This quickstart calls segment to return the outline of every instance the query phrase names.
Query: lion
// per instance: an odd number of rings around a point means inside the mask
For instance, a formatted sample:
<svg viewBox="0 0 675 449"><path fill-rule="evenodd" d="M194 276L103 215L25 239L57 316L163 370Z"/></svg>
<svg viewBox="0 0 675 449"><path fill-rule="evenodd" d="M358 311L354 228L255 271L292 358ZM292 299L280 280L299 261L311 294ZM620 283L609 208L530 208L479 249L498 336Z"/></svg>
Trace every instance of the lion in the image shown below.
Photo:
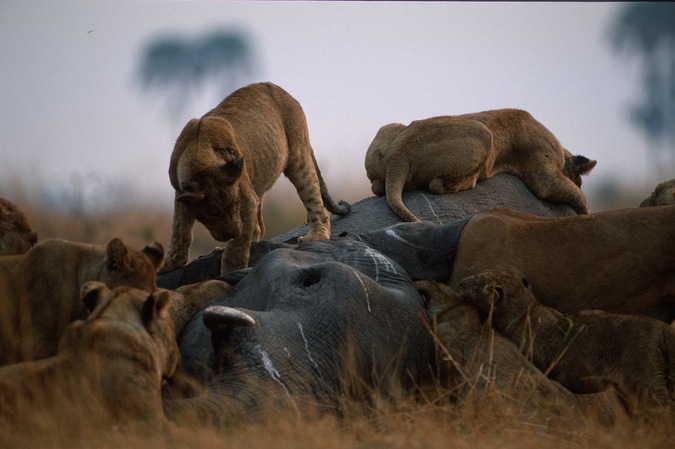
<svg viewBox="0 0 675 449"><path fill-rule="evenodd" d="M570 152L564 149L553 134L526 111L515 109L500 109L462 115L434 117L411 122L408 126L398 123L386 124L378 132L366 152L365 166L373 194L380 196L386 195L390 207L402 220L411 222L419 220L402 202L402 191L427 188L434 194L453 193L474 188L476 183L502 172L518 176L539 199L569 203L579 215L588 213L587 201L580 188L581 176L589 173L597 162L581 156L572 156Z"/></svg>
<svg viewBox="0 0 675 449"><path fill-rule="evenodd" d="M151 429L162 430L166 424L163 412L161 390L163 381L173 375L180 359L173 323L168 312L171 297L168 292L150 293L144 290L123 286L111 290L100 281L87 281L81 288L82 301L92 311L85 320L78 320L70 324L64 332L55 355L46 359L15 364L0 368L0 428L26 434L42 430L41 426L54 427L65 433L95 428L105 429L122 426L146 426Z"/></svg>
<svg viewBox="0 0 675 449"><path fill-rule="evenodd" d="M341 216L350 212L350 207L344 200L337 204L333 201L322 177L310 144L305 115L299 103L283 89L271 83L258 83L241 88L227 97L215 108L199 119L190 120L179 135L170 159L169 176L175 192L174 212L171 239L163 272L167 272L184 265L187 261L192 238L192 230L195 220L200 221L217 241L226 242L221 261L221 274L248 266L251 241L259 241L266 232L262 216L263 196L283 172L295 187L306 209L309 231L300 241L322 240L330 237L330 217L326 210Z"/></svg>
<svg viewBox="0 0 675 449"><path fill-rule="evenodd" d="M671 324L675 316L675 233L672 226L675 221L675 205L646 208L631 208L565 217L546 218L508 209L494 209L477 213L465 224L459 239L450 277L446 283L457 290L463 278L486 269L496 268L509 269L527 278L538 301L567 314L589 309L599 309L617 313L644 314Z"/></svg>
<svg viewBox="0 0 675 449"><path fill-rule="evenodd" d="M0 339L0 365L15 362L40 359L54 355L61 335L71 321L86 318L86 310L80 299L79 288L85 281L96 280L106 283L110 288L125 285L151 292L157 289L156 276L164 257L164 250L161 244L154 242L140 251L130 249L118 238L113 238L105 245L92 245L57 239L45 239L23 255L0 257Z"/></svg>
<svg viewBox="0 0 675 449"><path fill-rule="evenodd" d="M460 282L462 299L477 306L486 314L494 327L512 341L532 360L533 364L574 393L581 394L594 393L614 387L630 406L630 410L662 406L672 407L675 403L675 329L660 321L644 316L611 313L599 310L588 310L566 315L537 301L529 286L527 279L509 270L489 269L465 278Z"/></svg>
<svg viewBox="0 0 675 449"><path fill-rule="evenodd" d="M4 198L0 197L0 256L18 255L23 254L36 244L38 239L37 234L34 229L30 226L24 213L12 202Z"/></svg>
<svg viewBox="0 0 675 449"><path fill-rule="evenodd" d="M658 184L650 196L641 202L640 207L647 207L667 205L671 205L675 204L675 178Z"/></svg>
<svg viewBox="0 0 675 449"><path fill-rule="evenodd" d="M578 424L581 408L575 396L555 381L550 380L520 353L518 349L511 341L482 322L479 309L471 303L464 302L456 292L445 285L431 280L415 281L416 287L424 300L432 320L442 361L440 365L443 374L447 376L446 387L460 395L459 400L477 399L482 400L490 397L520 411L523 417L545 421L554 416L557 421L564 417L572 424Z"/></svg>

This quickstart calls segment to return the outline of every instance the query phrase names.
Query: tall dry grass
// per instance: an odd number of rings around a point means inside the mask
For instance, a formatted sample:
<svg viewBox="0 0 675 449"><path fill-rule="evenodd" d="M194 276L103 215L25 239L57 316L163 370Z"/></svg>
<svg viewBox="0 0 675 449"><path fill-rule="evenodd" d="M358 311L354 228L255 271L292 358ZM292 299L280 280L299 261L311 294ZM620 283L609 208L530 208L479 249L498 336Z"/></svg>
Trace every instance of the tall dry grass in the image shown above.
<svg viewBox="0 0 675 449"><path fill-rule="evenodd" d="M276 447L341 449L396 448L463 448L538 449L545 447L580 449L628 448L657 449L675 447L675 423L672 419L641 421L618 420L611 428L590 420L584 425L571 425L564 419L534 419L514 405L519 398L506 398L504 393L491 388L476 388L472 385L463 385L461 389L469 392L459 397L454 396L455 390L449 390L437 384L423 390L385 397L373 391L366 399L340 398L333 408L327 409L304 397L288 397L270 389L265 405L251 419L233 419L217 424L186 416L161 430L151 430L141 427L100 427L96 421L97 414L91 403L67 401L67 409L55 401L52 410L34 417L37 426L20 432L0 424L0 448L129 448L158 449L178 448L213 449L217 448L256 449ZM220 406L224 417L230 411L224 399ZM78 423L75 428L64 425L65 421Z"/></svg>
<svg viewBox="0 0 675 449"><path fill-rule="evenodd" d="M181 448L208 449L223 448L252 449L276 447L341 449L346 448L465 448L538 449L545 447L584 449L624 448L658 449L675 447L675 423L672 419L635 421L620 420L610 428L591 421L584 427L570 427L554 418L543 422L534 420L512 404L518 400L505 400L503 393L489 389L476 389L473 385L452 389L436 385L406 397L384 398L375 394L368 400L345 399L340 402L338 413L328 413L307 403L304 408L270 405L253 420L238 421L219 426L192 419L173 424L159 433L145 429L99 428L89 406L71 405L65 409L56 400L53 409L36 418L42 428L20 433L10 427L0 428L0 448L139 448L150 449ZM127 244L140 248L155 239L168 247L172 217L170 208L124 202L115 203L112 207L94 210L78 207L67 209L49 208L21 190L4 188L0 193L22 208L42 239L53 237L92 243L103 243L112 237L121 237ZM282 188L265 198L266 239L281 233L304 222L304 211L298 200L288 201L289 196L297 196L288 188ZM196 225L191 257L207 254L217 244L201 225ZM63 417L79 423L76 433L59 424ZM468 395L458 398L454 394L457 389L468 390Z"/></svg>

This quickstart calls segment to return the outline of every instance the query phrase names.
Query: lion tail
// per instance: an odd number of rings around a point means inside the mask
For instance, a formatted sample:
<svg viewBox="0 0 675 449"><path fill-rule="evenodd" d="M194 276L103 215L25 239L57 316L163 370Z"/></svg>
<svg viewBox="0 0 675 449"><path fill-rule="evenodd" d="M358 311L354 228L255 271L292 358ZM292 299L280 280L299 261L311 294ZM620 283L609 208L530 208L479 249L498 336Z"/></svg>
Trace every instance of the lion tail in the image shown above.
<svg viewBox="0 0 675 449"><path fill-rule="evenodd" d="M320 185L320 190L323 203L327 210L334 214L341 216L348 214L351 210L351 205L342 199L337 203L332 199L324 180L315 157L312 150L312 158Z"/></svg>
<svg viewBox="0 0 675 449"><path fill-rule="evenodd" d="M407 222L415 222L420 220L404 205L402 198L402 193L404 189L409 170L409 163L397 154L391 158L387 167L385 183L386 197L390 208L403 220Z"/></svg>

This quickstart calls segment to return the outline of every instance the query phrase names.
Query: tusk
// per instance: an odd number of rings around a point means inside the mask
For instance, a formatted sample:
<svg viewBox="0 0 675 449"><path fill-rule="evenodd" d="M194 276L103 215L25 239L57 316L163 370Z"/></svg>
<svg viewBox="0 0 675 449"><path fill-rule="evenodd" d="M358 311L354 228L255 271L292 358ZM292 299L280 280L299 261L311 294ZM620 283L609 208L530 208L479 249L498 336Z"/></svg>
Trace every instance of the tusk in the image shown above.
<svg viewBox="0 0 675 449"><path fill-rule="evenodd" d="M254 318L241 310L229 307L216 305L207 307L203 316L203 323L212 331L217 330L218 328L230 325L249 327L257 324Z"/></svg>

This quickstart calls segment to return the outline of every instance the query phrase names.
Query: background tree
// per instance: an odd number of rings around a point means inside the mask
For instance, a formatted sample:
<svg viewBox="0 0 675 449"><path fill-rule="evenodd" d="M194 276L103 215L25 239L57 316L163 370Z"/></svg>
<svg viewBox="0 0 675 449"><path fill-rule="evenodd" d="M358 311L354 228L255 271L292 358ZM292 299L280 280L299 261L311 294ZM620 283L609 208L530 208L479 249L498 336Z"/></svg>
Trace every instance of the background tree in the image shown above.
<svg viewBox="0 0 675 449"><path fill-rule="evenodd" d="M160 36L150 41L142 51L138 72L141 88L146 91L165 91L168 95L167 99L168 107L167 111L172 118L176 118L183 112L195 95L201 93L205 87L214 87L218 96L218 101L237 88L241 86L246 78L250 78L254 70L252 46L247 35L241 31L217 30L201 37L193 39L176 36Z"/></svg>
<svg viewBox="0 0 675 449"><path fill-rule="evenodd" d="M664 167L659 158L655 158L656 166L665 171L671 169L675 154L675 3L661 3L641 2L622 5L616 20L610 30L611 43L615 50L630 59L638 59L641 64L642 100L629 108L630 120L643 130L657 152L669 162L669 166Z"/></svg>

